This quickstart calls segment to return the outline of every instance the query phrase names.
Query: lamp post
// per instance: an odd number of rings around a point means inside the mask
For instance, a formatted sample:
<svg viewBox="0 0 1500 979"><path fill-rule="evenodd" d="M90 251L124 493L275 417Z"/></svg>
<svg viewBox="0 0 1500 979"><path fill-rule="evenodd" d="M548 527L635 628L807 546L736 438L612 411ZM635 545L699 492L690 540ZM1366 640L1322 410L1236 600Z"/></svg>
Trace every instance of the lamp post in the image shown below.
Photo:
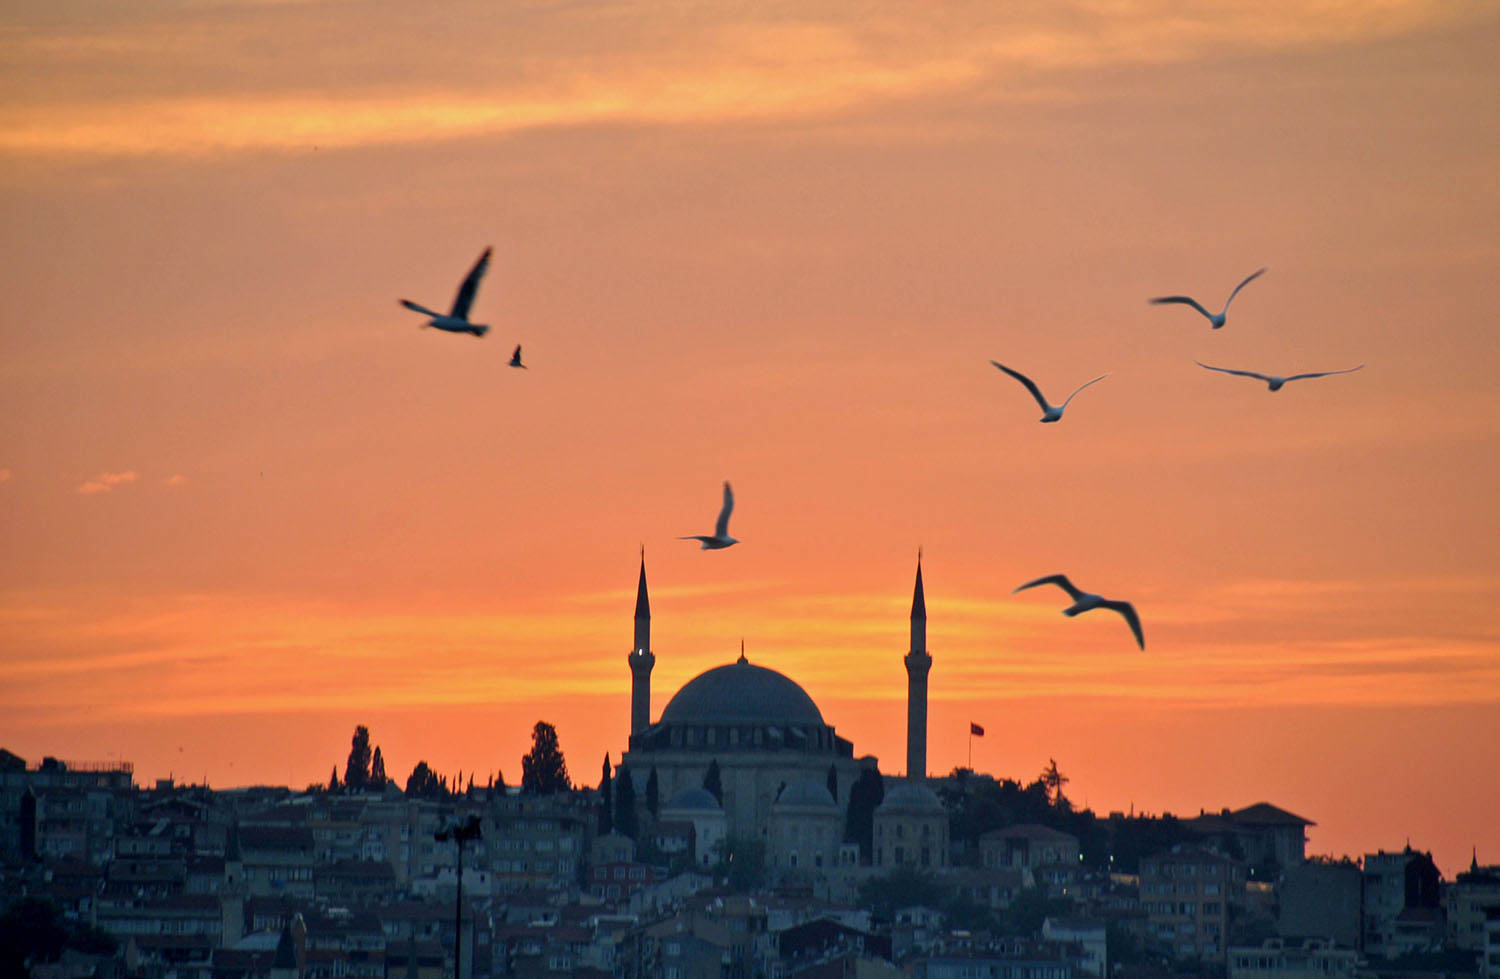
<svg viewBox="0 0 1500 979"><path fill-rule="evenodd" d="M439 842L454 840L457 847L456 870L457 886L455 916L455 939L454 943L455 965L454 978L460 979L461 967L462 897L463 844L467 841L481 839L482 835L480 820L477 815L470 815L463 823L454 825L434 833L434 839Z"/></svg>

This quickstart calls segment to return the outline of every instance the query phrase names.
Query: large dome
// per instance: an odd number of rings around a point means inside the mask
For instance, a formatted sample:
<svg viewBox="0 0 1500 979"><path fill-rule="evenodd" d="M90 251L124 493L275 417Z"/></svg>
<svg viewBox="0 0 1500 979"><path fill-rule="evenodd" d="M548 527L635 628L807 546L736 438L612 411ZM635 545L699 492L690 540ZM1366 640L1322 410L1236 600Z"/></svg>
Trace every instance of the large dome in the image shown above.
<svg viewBox="0 0 1500 979"><path fill-rule="evenodd" d="M785 725L798 724L824 725L821 713L812 699L797 683L779 672L752 664L742 658L737 662L708 670L685 684L663 709L660 719L661 724L726 724L744 723Z"/></svg>

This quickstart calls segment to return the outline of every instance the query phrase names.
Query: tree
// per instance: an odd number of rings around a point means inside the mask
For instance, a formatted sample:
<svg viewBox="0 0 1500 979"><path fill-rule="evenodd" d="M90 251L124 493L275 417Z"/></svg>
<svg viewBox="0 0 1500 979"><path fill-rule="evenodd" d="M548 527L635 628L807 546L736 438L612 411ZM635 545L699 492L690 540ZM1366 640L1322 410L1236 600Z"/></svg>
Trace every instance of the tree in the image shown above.
<svg viewBox="0 0 1500 979"><path fill-rule="evenodd" d="M351 748L348 758L344 780L345 787L352 791L363 791L367 786L370 779L371 752L369 732L366 726L358 724L351 741Z"/></svg>
<svg viewBox="0 0 1500 979"><path fill-rule="evenodd" d="M327 788L329 792L337 792L340 787L336 764L332 770L331 776Z"/></svg>
<svg viewBox="0 0 1500 979"><path fill-rule="evenodd" d="M381 749L376 745L373 755L368 788L378 791L383 791L389 782Z"/></svg>
<svg viewBox="0 0 1500 979"><path fill-rule="evenodd" d="M862 768L859 776L851 786L846 813L845 841L859 843L861 862L867 865L871 862L873 854L873 818L875 809L883 800L884 794L883 779L875 766Z"/></svg>
<svg viewBox="0 0 1500 979"><path fill-rule="evenodd" d="M764 882L766 874L765 842L757 837L744 835L730 835L715 842L713 850L715 857L714 874L725 879L734 892L748 892L758 887Z"/></svg>
<svg viewBox="0 0 1500 979"><path fill-rule="evenodd" d="M653 764L648 777L646 791L646 807L653 820L659 817L660 805L660 790L657 769Z"/></svg>
<svg viewBox="0 0 1500 979"><path fill-rule="evenodd" d="M539 721L534 725L532 748L522 759L523 774L521 788L524 794L542 795L571 790L571 784L555 728L547 721Z"/></svg>
<svg viewBox="0 0 1500 979"><path fill-rule="evenodd" d="M723 790L719 765L716 758L713 758L706 772L701 786L711 793L722 807L723 795Z"/></svg>
<svg viewBox="0 0 1500 979"><path fill-rule="evenodd" d="M493 784L492 788L495 796L501 798L505 797L507 793L507 789L502 770L497 770L494 776Z"/></svg>
<svg viewBox="0 0 1500 979"><path fill-rule="evenodd" d="M1046 788L1053 807L1064 808L1066 803L1062 790L1062 786L1071 780L1061 774L1054 759L1049 758L1049 766L1039 775L1039 780Z"/></svg>
<svg viewBox="0 0 1500 979"><path fill-rule="evenodd" d="M627 837L634 839L639 835L639 822L636 810L636 799L632 775L621 765L616 769L614 783L614 828Z"/></svg>
<svg viewBox="0 0 1500 979"><path fill-rule="evenodd" d="M611 766L607 752L603 762L601 781L599 788L599 796L598 831L599 835L606 835L613 830L613 797L611 781Z"/></svg>
<svg viewBox="0 0 1500 979"><path fill-rule="evenodd" d="M28 975L27 960L34 966L56 961L66 947L90 954L101 955L112 954L118 946L117 940L97 927L69 923L54 904L32 897L23 897L11 904L0 915L0 977Z"/></svg>
<svg viewBox="0 0 1500 979"><path fill-rule="evenodd" d="M414 768L407 781L405 787L406 794L413 797L429 799L441 799L446 795L442 782L430 768L425 761L419 761Z"/></svg>
<svg viewBox="0 0 1500 979"><path fill-rule="evenodd" d="M826 777L826 782L828 790L835 803L837 803L838 797L838 779L836 766L831 763Z"/></svg>

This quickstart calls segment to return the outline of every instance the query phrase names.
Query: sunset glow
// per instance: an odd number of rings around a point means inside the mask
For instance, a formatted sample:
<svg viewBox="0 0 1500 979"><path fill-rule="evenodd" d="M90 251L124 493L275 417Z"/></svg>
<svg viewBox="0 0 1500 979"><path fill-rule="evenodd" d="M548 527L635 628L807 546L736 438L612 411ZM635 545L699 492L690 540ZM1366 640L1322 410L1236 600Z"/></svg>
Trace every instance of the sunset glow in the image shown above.
<svg viewBox="0 0 1500 979"><path fill-rule="evenodd" d="M918 547L923 549L932 657L929 767L939 775L967 762L969 721L976 769L1029 781L1055 757L1077 802L1108 810L1197 812L1265 800L1311 819L1310 854L1429 848L1446 873L1500 856L1500 352L1493 315L1500 272L1500 13L1479 0L880 4L856 17L840 4L241 2L160 1L136 5L12 3L0 17L0 190L5 303L0 348L0 746L23 756L134 761L136 776L230 784L323 782L364 723L399 781L420 758L441 771L517 776L536 719L554 722L576 779L626 748L635 563L644 544L653 611L653 717L686 680L739 654L800 682L841 735L893 773L904 766L907 620ZM485 245L495 256L474 310L487 339L421 330L397 298L443 304ZM1065 619L1061 592L1014 586L1053 571L1137 604L1147 650L1108 612ZM1051 426L991 357L1022 368L1051 394L1110 371ZM1262 264L1224 330L1147 297L1183 291L1215 302ZM710 553L674 538L710 528L723 479L734 481L736 548ZM1366 368L1282 389L1199 370L1192 361L1279 372ZM517 342L530 369L505 370Z"/></svg>

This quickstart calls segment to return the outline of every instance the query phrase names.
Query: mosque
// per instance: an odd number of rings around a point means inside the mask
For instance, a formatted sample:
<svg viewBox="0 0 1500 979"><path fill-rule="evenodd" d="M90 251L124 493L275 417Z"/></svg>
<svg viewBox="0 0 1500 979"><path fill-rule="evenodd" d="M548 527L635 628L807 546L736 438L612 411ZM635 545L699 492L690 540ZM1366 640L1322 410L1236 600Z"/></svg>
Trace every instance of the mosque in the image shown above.
<svg viewBox="0 0 1500 979"><path fill-rule="evenodd" d="M768 863L781 871L846 866L857 861L857 849L843 840L850 791L863 769L878 766L874 756L857 757L852 743L839 735L807 692L784 673L749 662L742 651L738 661L707 670L689 681L669 699L656 722L651 722L651 673L656 661L650 646L650 610L645 569L642 561L635 614L634 646L628 657L632 678L629 749L619 759L641 793L652 770L657 773L661 822L693 825L697 862L709 864L714 843L727 835L759 837L766 842ZM919 560L911 614L911 647L904 660L908 679L906 780L888 784L884 800L875 812L875 865L947 866L947 819L941 804L926 783L927 678L933 662L926 649L926 608ZM705 776L717 764L722 790L720 799L704 788Z"/></svg>

